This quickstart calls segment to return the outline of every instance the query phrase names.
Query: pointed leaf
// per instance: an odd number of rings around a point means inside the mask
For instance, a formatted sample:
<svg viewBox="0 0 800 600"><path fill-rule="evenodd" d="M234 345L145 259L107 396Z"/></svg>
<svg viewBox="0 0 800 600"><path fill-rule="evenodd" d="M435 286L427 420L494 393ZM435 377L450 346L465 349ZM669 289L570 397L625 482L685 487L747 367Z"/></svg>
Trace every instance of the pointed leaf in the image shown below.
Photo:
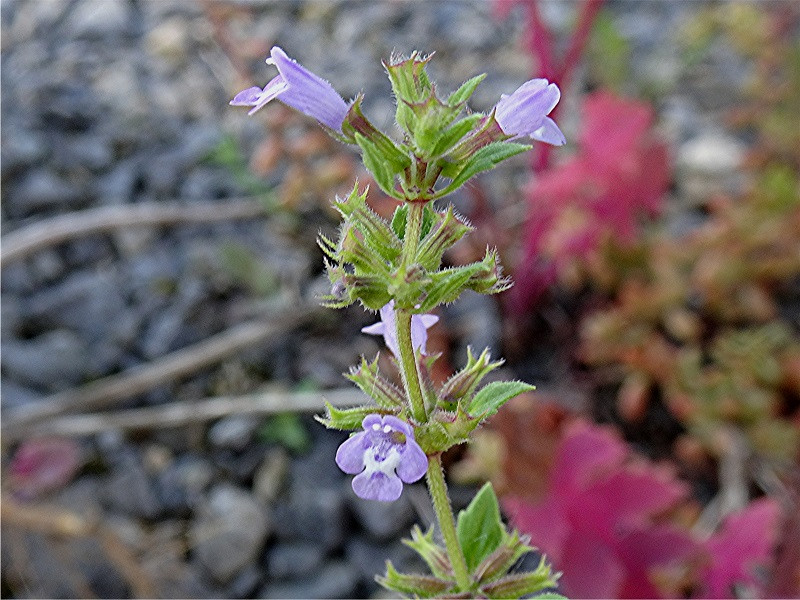
<svg viewBox="0 0 800 600"><path fill-rule="evenodd" d="M505 529L501 520L498 502L493 489L490 483L486 483L471 502L467 508L459 513L457 521L457 531L459 542L463 550L470 573L490 554L498 548L505 535Z"/></svg>
<svg viewBox="0 0 800 600"><path fill-rule="evenodd" d="M515 381L509 381L507 382L495 382L488 384L479 391L472 400L469 406L468 412L472 415L479 415L490 416L496 412L504 403L522 393L534 390L535 386L523 382Z"/></svg>
<svg viewBox="0 0 800 600"><path fill-rule="evenodd" d="M472 95L479 84L486 78L487 74L480 74L470 79L460 86L459 89L452 93L448 98L447 103L452 106L466 102Z"/></svg>
<svg viewBox="0 0 800 600"><path fill-rule="evenodd" d="M431 153L434 157L444 154L454 146L466 135L476 127L484 115L477 113L465 117L458 121L442 132L438 140Z"/></svg>
<svg viewBox="0 0 800 600"><path fill-rule="evenodd" d="M376 579L380 585L388 589L420 598L430 598L438 596L452 587L452 583L443 581L435 577L415 574L404 574L397 572L390 560L386 562L387 571L384 577L377 576Z"/></svg>
<svg viewBox="0 0 800 600"><path fill-rule="evenodd" d="M315 419L330 429L349 430L355 430L360 428L364 417L370 414L394 414L393 412L374 406L364 406L347 409L337 409L326 400L324 402L327 414L325 417L315 416Z"/></svg>
<svg viewBox="0 0 800 600"><path fill-rule="evenodd" d="M457 189L467 181L479 173L488 170L492 168L501 162L531 148L529 145L512 142L501 141L492 143L477 150L466 163L462 169L440 195L444 195Z"/></svg>
<svg viewBox="0 0 800 600"><path fill-rule="evenodd" d="M432 525L424 535L419 527L415 525L412 530L412 540L403 539L402 543L416 551L426 563L433 574L437 577L444 580L453 580L453 575L452 567L448 556L446 550L433 541L434 529Z"/></svg>

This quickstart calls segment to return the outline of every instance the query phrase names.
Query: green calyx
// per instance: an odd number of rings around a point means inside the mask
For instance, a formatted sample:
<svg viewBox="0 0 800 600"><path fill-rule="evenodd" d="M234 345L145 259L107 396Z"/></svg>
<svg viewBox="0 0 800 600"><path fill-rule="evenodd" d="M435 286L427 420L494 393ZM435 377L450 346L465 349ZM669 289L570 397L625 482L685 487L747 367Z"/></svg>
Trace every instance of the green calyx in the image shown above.
<svg viewBox="0 0 800 600"><path fill-rule="evenodd" d="M493 114L470 113L467 103L485 75L473 77L444 99L438 96L436 86L428 77L426 67L432 57L413 52L409 58L393 59L384 65L390 80L397 105L396 121L402 134L402 141L394 140L376 128L365 116L362 109L363 95L356 96L343 120L341 134L332 134L341 141L359 146L364 164L384 193L401 201L426 203L452 193L473 176L530 147L512 142L498 125ZM450 183L438 184L440 177L448 178Z"/></svg>
<svg viewBox="0 0 800 600"><path fill-rule="evenodd" d="M419 239L403 257L409 206L406 202L399 206L390 222L375 213L366 202L367 190L359 191L357 184L346 198L336 198L334 205L344 219L335 240L320 233L318 243L326 257L327 272L331 285L331 293L322 298L323 304L332 307L344 307L357 301L369 309L378 310L393 299L397 308L419 313L429 312L439 305L452 302L467 288L486 294L495 293L507 288L510 282L501 275L502 270L496 250L489 250L482 261L458 267L442 268L444 253L473 229L451 206L442 211L436 210L430 202L421 207L421 222L417 228Z"/></svg>

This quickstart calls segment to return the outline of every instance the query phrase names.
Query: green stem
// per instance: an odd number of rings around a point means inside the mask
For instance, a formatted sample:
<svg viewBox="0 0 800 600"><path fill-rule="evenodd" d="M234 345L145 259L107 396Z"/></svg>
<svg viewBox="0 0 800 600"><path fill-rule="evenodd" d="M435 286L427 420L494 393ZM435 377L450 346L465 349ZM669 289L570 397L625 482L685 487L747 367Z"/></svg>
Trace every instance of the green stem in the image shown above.
<svg viewBox="0 0 800 600"><path fill-rule="evenodd" d="M410 402L412 415L419 424L425 422L427 418L417 362L413 347L411 333L411 326L412 312L407 309L397 309L395 313L398 346L400 351L400 360L402 377ZM422 203L408 203L408 212L402 252L402 270L406 268L415 261L420 236L424 206Z"/></svg>
<svg viewBox="0 0 800 600"><path fill-rule="evenodd" d="M459 590L466 591L471 588L471 580L463 551L458 540L454 517L447 489L441 462L441 455L437 454L429 457L427 476L427 483L437 517Z"/></svg>
<svg viewBox="0 0 800 600"><path fill-rule="evenodd" d="M417 423L424 423L427 418L415 354L413 350L411 335L411 321L412 315L410 311L401 309L395 312L398 345L400 352L400 361L402 377L410 401L412 415Z"/></svg>

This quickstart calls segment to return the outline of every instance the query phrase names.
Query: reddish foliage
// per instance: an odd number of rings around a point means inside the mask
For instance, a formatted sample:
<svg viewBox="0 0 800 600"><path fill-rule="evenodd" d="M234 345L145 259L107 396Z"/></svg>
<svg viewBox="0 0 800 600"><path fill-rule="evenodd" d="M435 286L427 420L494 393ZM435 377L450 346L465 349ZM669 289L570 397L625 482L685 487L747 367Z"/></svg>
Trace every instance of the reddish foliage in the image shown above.
<svg viewBox="0 0 800 600"><path fill-rule="evenodd" d="M729 516L723 526L705 545L710 561L705 567L702 574L702 596L710 598L728 598L734 593L734 586L747 586L756 594L752 597L758 597L764 586L763 578L758 578L758 568L770 562L776 535L779 516L779 505L771 498L763 498L753 502L743 510Z"/></svg>
<svg viewBox="0 0 800 600"><path fill-rule="evenodd" d="M609 239L623 245L632 243L638 236L638 221L642 215L653 216L659 212L661 198L667 188L669 180L668 158L666 146L655 141L651 133L653 113L648 104L618 97L608 92L598 92L587 97L584 104L584 125L579 140L578 154L568 161L542 174L529 190L530 212L524 243L524 268L517 270L514 304L518 312L522 312L577 259L587 260L598 251L602 242Z"/></svg>
<svg viewBox="0 0 800 600"><path fill-rule="evenodd" d="M705 542L697 541L686 527L660 519L686 498L689 489L667 470L636 458L613 430L578 421L569 425L556 451L545 497L538 504L517 496L506 497L502 503L516 527L532 537L533 541L563 573L560 582L564 593L569 597L656 598L693 588L701 597L725 597L732 594L734 586L747 586L757 594L763 589L756 570L768 565L774 545L779 512L777 503L770 499L757 500L745 509L730 516L721 530Z"/></svg>
<svg viewBox="0 0 800 600"><path fill-rule="evenodd" d="M653 517L671 508L688 493L686 487L663 470L633 461L625 444L609 430L578 421L569 426L557 451L548 486L548 495L536 506L516 497L505 498L504 505L516 526L531 536L537 546L564 572L561 581L565 594L575 597L659 597L659 592L650 579L653 572L685 559L696 551L696 544L686 533L670 525L654 525Z"/></svg>
<svg viewBox="0 0 800 600"><path fill-rule="evenodd" d="M74 440L58 438L39 438L23 441L17 449L9 465L9 482L13 490L22 498L32 498L57 489L68 483L80 468L82 461L80 447Z"/></svg>

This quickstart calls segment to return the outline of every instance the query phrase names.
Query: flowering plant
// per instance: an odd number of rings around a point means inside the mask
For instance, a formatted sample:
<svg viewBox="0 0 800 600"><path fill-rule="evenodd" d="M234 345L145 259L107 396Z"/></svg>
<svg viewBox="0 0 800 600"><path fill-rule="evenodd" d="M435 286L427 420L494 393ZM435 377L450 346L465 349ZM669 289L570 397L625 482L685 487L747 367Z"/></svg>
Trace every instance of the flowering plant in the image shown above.
<svg viewBox="0 0 800 600"><path fill-rule="evenodd" d="M363 331L383 336L401 375L402 385L397 385L379 370L377 361L363 361L347 375L370 399L365 405L342 410L327 404L327 414L319 419L326 427L358 431L340 446L335 461L344 472L355 475L351 485L358 497L391 502L401 495L403 485L426 477L444 546L434 541L434 532L415 529L406 543L422 556L432 574L399 574L389 562L381 583L387 588L416 597L521 597L555 587L557 578L543 559L535 571L508 573L521 557L532 550L528 538L502 524L497 498L488 483L465 510L454 516L446 487L440 456L450 447L468 441L471 433L506 402L533 386L518 381L494 382L480 387L484 377L502 363L490 359L488 348L476 357L469 351L466 366L438 388L431 382L430 369L439 356L426 354L426 330L438 319L429 313L441 304L454 302L466 288L488 295L510 288L495 250L488 249L483 260L463 266L442 268L443 253L473 229L451 206L440 210L433 203L497 164L532 147L517 141L525 137L561 146L566 140L554 121L547 116L560 100L559 87L543 79L530 80L505 97L487 114L471 112L466 104L484 75L475 76L443 100L425 72L430 58L416 54L384 63L397 102L396 119L403 139L396 141L374 127L361 111L361 96L347 104L330 84L307 70L275 46L267 62L277 67L280 73L263 88L251 87L237 94L230 104L252 106L251 114L276 98L320 122L335 139L359 147L364 163L384 193L400 202L390 222L383 219L366 204L366 191L355 185L348 197L335 199L334 206L344 218L336 241L319 234L319 244L324 253L332 291L322 299L326 306L342 308L357 301L369 310L380 311L381 321Z"/></svg>

